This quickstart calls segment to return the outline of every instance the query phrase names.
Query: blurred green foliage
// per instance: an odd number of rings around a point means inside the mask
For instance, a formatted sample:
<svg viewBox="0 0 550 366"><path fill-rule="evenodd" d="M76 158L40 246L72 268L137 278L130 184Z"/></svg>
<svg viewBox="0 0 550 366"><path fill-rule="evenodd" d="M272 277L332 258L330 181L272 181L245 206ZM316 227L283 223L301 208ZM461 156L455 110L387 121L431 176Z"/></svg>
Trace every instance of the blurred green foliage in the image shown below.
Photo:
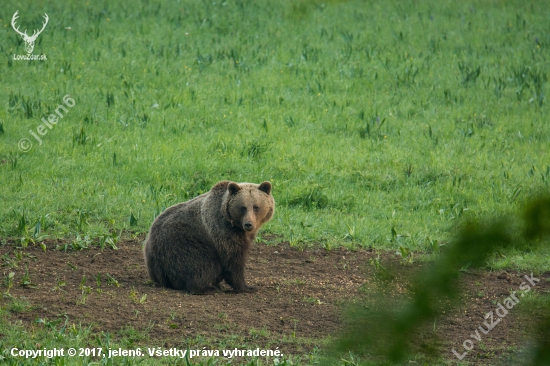
<svg viewBox="0 0 550 366"><path fill-rule="evenodd" d="M348 314L348 326L332 350L337 354L350 351L375 355L385 362L395 363L404 361L408 355L421 353L428 357L438 356L437 340L434 333L425 334L426 325L434 322L439 314L452 308L457 302L460 292L458 284L460 272L467 269L484 267L491 256L498 252L503 254L516 243L527 246L549 245L546 237L550 234L550 195L531 200L522 216L503 218L483 223L474 221L465 223L459 230L450 247L434 263L415 275L412 280L408 298L400 298L396 300L387 296L380 290L369 299L368 303L353 307ZM533 338L537 344L530 365L550 365L550 302L546 307ZM386 286L388 278L392 278L391 270L387 267L379 267L381 286ZM518 226L525 229L517 230Z"/></svg>

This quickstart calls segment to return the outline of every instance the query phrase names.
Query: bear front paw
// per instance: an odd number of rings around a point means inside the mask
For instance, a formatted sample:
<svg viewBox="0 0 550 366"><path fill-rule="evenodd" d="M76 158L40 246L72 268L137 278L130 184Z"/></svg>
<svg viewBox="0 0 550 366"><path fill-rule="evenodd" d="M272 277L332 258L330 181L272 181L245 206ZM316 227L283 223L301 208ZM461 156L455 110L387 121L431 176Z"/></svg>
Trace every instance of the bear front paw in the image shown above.
<svg viewBox="0 0 550 366"><path fill-rule="evenodd" d="M250 293L257 292L257 288L253 286L246 286L245 291L246 292Z"/></svg>
<svg viewBox="0 0 550 366"><path fill-rule="evenodd" d="M245 285L244 288L234 288L234 292L237 293L252 293L257 291L257 288L252 286L249 286Z"/></svg>

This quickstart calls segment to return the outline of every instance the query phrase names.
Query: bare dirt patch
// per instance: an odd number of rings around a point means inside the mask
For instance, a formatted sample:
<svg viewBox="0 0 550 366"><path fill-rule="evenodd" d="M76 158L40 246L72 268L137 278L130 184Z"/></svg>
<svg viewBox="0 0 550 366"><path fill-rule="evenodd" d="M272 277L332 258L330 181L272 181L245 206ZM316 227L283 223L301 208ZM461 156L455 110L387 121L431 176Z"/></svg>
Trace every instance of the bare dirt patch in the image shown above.
<svg viewBox="0 0 550 366"><path fill-rule="evenodd" d="M144 263L140 240L119 242L117 250L100 250L96 248L65 252L54 250L61 242L46 242L48 249L45 253L39 246L15 249L13 243L0 248L4 275L14 271L14 285L9 292L13 297L27 299L32 307L30 311L14 312L13 317L29 325L39 318L55 319L66 318L72 323L92 326L92 331L118 333L131 328L147 334L147 344L168 347L187 347L191 338L235 347L243 344L231 344L231 338L268 348L279 347L284 354L299 354L309 351L327 337L336 333L342 324L342 304L366 296L375 285L373 278L374 267L367 264L379 254L371 251L308 249L301 251L289 247L288 242L272 246L254 244L247 265L246 281L259 289L254 294L235 294L229 291L209 296L197 296L157 287L150 283ZM476 271L462 274L463 300L461 305L437 319L433 329L441 339L442 354L449 359L454 359L451 348L463 353L462 343L485 321L485 314L496 309L496 304L518 289L526 273ZM474 363L507 359L516 349L523 346L523 335L532 321L522 317L521 311L513 308L488 335L483 334L483 343L478 342L465 359ZM404 265L388 289L388 297L405 291L407 280L421 265ZM550 292L550 273L541 275L535 291ZM382 253L382 262L397 262L396 257L390 253ZM32 286L20 286L27 270ZM215 346L210 343L200 345Z"/></svg>

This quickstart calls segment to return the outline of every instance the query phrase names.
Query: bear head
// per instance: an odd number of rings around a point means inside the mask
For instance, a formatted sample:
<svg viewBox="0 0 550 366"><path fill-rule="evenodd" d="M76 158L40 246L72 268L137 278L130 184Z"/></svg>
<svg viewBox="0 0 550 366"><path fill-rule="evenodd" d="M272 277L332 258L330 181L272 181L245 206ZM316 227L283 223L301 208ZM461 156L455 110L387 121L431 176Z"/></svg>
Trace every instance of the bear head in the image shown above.
<svg viewBox="0 0 550 366"><path fill-rule="evenodd" d="M254 234L262 225L270 220L274 214L275 204L274 200L271 194L271 182L267 181L260 184L229 182L223 200L222 208L225 218L230 222L232 226Z"/></svg>

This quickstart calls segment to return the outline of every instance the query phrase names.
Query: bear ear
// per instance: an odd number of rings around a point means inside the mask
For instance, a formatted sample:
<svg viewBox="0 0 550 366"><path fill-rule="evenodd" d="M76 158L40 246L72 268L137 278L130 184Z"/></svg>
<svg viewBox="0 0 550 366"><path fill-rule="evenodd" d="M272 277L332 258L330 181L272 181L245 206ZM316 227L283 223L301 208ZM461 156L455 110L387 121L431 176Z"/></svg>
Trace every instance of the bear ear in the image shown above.
<svg viewBox="0 0 550 366"><path fill-rule="evenodd" d="M271 192L272 186L270 182L268 181L264 181L266 182L261 183L258 188L262 191L269 195Z"/></svg>
<svg viewBox="0 0 550 366"><path fill-rule="evenodd" d="M238 184L234 182L230 182L228 186L228 190L232 196L233 195L237 193L237 192L241 190L241 188Z"/></svg>

